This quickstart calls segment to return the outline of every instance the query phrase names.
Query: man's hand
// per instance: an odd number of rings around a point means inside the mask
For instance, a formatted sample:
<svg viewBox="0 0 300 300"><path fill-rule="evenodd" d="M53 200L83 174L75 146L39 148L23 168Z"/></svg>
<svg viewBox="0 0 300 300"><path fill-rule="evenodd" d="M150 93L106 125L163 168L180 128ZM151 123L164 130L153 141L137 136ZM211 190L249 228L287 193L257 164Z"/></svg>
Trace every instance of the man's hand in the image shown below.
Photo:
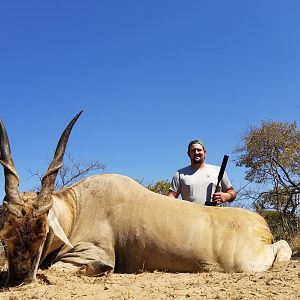
<svg viewBox="0 0 300 300"><path fill-rule="evenodd" d="M234 200L236 196L236 192L232 189L230 189L226 192L217 192L213 194L212 198L212 202L217 204L218 205L219 205L226 202L230 202Z"/></svg>
<svg viewBox="0 0 300 300"><path fill-rule="evenodd" d="M227 201L226 198L226 193L228 196L228 193L218 192L216 193L214 193L212 197L212 202L217 204L218 205L223 203Z"/></svg>

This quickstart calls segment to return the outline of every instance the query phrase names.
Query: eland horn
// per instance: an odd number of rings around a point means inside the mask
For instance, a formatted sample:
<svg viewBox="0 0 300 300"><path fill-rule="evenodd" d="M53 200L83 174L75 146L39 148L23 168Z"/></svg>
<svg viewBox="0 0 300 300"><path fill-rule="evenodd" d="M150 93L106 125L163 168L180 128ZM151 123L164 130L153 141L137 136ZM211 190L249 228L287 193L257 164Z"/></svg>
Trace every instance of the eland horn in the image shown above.
<svg viewBox="0 0 300 300"><path fill-rule="evenodd" d="M14 204L21 205L21 207L24 203L19 193L19 178L16 171L12 158L10 146L8 136L3 122L0 119L0 163L4 166L5 186L5 192L6 194L5 201L9 210L13 213L19 215L19 213L14 213L16 212L16 208Z"/></svg>
<svg viewBox="0 0 300 300"><path fill-rule="evenodd" d="M68 140L70 134L73 127L75 123L81 114L82 112L81 110L71 121L65 129L61 136L56 148L56 150L52 161L45 175L43 176L41 189L37 201L37 211L36 215L40 215L45 213L53 206L52 193L54 192L55 184L56 177L59 170L63 164L63 158Z"/></svg>

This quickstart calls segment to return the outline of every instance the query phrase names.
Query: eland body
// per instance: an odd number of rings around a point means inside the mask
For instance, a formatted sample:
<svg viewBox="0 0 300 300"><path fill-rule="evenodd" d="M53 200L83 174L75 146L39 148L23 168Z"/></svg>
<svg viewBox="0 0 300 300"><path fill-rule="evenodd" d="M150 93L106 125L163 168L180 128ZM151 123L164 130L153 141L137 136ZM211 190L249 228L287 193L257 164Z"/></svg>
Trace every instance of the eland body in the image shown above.
<svg viewBox="0 0 300 300"><path fill-rule="evenodd" d="M258 272L265 271L276 264L289 261L291 256L291 249L286 241L279 241L273 244L271 231L263 218L255 213L239 208L214 207L204 206L160 195L150 191L128 177L115 174L107 174L91 176L74 185L55 192L54 187L57 173L63 162L63 158L69 135L73 126L81 113L74 117L61 136L52 162L42 181L40 193L18 191L19 179L15 169L4 124L1 121L1 162L4 167L5 177L5 189L4 210L0 219L0 238L7 243L8 271L7 287L35 281L38 268L43 262L56 267L74 270L89 276L97 276L112 271L126 273L146 271L191 272L216 271L227 272Z"/></svg>

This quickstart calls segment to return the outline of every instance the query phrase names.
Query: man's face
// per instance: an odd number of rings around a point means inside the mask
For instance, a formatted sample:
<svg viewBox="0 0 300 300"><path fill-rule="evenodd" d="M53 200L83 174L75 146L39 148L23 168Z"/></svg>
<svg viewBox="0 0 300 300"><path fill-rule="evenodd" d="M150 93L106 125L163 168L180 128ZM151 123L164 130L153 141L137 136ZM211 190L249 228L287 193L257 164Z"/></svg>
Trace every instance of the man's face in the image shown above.
<svg viewBox="0 0 300 300"><path fill-rule="evenodd" d="M206 152L202 145L198 144L192 144L190 147L189 152L188 150L188 155L190 159L192 164L202 164L204 161Z"/></svg>

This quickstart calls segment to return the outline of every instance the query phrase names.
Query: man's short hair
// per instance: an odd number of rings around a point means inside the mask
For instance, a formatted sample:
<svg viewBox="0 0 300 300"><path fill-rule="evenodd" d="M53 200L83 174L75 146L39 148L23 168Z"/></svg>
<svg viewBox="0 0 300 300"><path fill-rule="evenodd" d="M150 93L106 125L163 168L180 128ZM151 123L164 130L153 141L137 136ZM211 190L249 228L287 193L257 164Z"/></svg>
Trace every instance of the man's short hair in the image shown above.
<svg viewBox="0 0 300 300"><path fill-rule="evenodd" d="M200 140L195 140L191 141L188 145L188 151L189 151L191 146L194 144L200 144L203 148L204 150L205 148L204 143Z"/></svg>

